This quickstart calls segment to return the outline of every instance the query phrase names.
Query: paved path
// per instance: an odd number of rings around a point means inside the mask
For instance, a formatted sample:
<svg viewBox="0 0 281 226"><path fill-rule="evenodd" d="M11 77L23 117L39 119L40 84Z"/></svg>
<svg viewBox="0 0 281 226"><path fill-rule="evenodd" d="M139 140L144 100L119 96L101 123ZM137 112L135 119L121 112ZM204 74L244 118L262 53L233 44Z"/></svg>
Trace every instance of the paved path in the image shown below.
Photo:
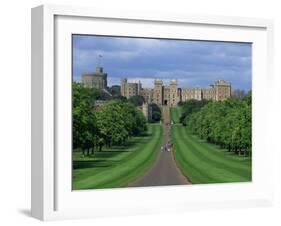
<svg viewBox="0 0 281 226"><path fill-rule="evenodd" d="M174 185L191 184L182 174L178 168L175 162L172 151L168 152L169 151L163 151L159 150L158 156L155 162L151 168L146 174L139 178L135 181L129 184L129 187L152 186L170 185ZM163 106L163 129L164 133L163 134L164 137L163 142L164 146L169 140L170 114L170 110L168 106Z"/></svg>

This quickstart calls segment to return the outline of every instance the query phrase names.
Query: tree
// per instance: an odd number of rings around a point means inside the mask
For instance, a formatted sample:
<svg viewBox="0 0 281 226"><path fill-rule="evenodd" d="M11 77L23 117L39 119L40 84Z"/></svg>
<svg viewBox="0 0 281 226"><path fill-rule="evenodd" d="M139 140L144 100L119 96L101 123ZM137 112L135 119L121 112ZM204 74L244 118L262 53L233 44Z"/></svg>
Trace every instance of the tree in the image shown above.
<svg viewBox="0 0 281 226"><path fill-rule="evenodd" d="M136 106L142 106L144 102L144 97L139 95L135 95L137 96L133 96L129 98L129 102L130 102Z"/></svg>
<svg viewBox="0 0 281 226"><path fill-rule="evenodd" d="M129 135L127 129L126 131L125 122L126 118L125 117L123 113L122 115L122 109L120 105L116 102L114 101L105 106L99 111L96 113L98 129L99 129L99 135L102 139L104 141L100 143L100 151L102 148L103 144L109 147L113 144L119 143L119 144L124 142L128 137Z"/></svg>
<svg viewBox="0 0 281 226"><path fill-rule="evenodd" d="M111 101L102 108L101 110L96 113L98 130L99 132L99 137L102 139L99 145L100 150L102 150L102 146L105 145L110 147L113 144L124 144L129 137L139 135L147 130L146 124L146 120L144 116L141 111L136 108L133 104L124 102L116 101Z"/></svg>
<svg viewBox="0 0 281 226"><path fill-rule="evenodd" d="M147 129L146 126L146 120L142 112L138 109L131 103L126 103L122 102L121 105L123 110L123 114L124 114L126 118L125 123L126 128L129 134L129 136L134 136L139 135Z"/></svg>
<svg viewBox="0 0 281 226"><path fill-rule="evenodd" d="M87 155L89 155L91 150L93 154L96 147L101 151L104 146L108 146L109 147L114 144L123 144L132 136L138 136L147 130L146 120L142 112L132 103L125 100L107 100L104 105L97 109L95 107L95 101L103 98L103 93L97 89L84 87L81 83L74 82L73 85L73 149L82 149L82 154L85 155L85 150Z"/></svg>
<svg viewBox="0 0 281 226"><path fill-rule="evenodd" d="M189 106L185 106L185 118L184 122L192 133L197 135L211 143L216 144L223 148L227 148L229 151L233 151L238 154L244 153L245 156L250 155L251 147L251 125L251 91L244 98L237 97L233 97L225 101L209 102L203 106L193 102L189 102ZM193 107L197 110L189 109ZM198 106L202 106L199 109Z"/></svg>
<svg viewBox="0 0 281 226"><path fill-rule="evenodd" d="M187 116L188 118L191 113L197 112L205 105L211 101L205 100L201 100L201 101L193 99L181 103L182 110L182 114L180 118L180 123L183 123L183 125L186 125L186 122Z"/></svg>
<svg viewBox="0 0 281 226"><path fill-rule="evenodd" d="M161 110L157 104L152 103L152 104L149 105L150 113L151 115L149 119L149 122L153 123L158 122L161 120L161 116L162 114Z"/></svg>
<svg viewBox="0 0 281 226"><path fill-rule="evenodd" d="M73 85L73 144L74 148L81 148L84 156L84 151L87 150L87 155L89 155L89 150L94 146L95 140L95 135L97 131L96 120L95 116L93 112L94 108L94 104L95 98L100 94L94 89L85 88L82 84L74 82Z"/></svg>

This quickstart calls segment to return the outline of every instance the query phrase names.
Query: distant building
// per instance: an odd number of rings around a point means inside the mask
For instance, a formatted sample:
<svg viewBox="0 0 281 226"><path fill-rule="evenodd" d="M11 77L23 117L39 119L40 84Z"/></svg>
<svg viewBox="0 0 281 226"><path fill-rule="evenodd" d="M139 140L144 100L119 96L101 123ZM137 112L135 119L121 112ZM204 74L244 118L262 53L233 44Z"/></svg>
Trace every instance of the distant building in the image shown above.
<svg viewBox="0 0 281 226"><path fill-rule="evenodd" d="M182 101L186 101L192 99L200 100L204 99L203 96L203 89L201 88L186 88L182 89Z"/></svg>
<svg viewBox="0 0 281 226"><path fill-rule="evenodd" d="M170 98L168 100L169 104L168 102L168 105L172 107L177 105L180 101L180 99L181 99L179 90L177 86L178 85L177 80L172 80L170 81L169 90ZM167 103L165 103L165 99L164 101L164 105L165 104L167 104Z"/></svg>
<svg viewBox="0 0 281 226"><path fill-rule="evenodd" d="M122 79L121 82L121 86L120 90L121 92L121 96L123 96L127 98L128 99L133 96L140 95L141 89L142 89L140 81L136 82L128 82L127 79Z"/></svg>
<svg viewBox="0 0 281 226"><path fill-rule="evenodd" d="M215 100L216 92L215 88L212 86L209 87L211 88L203 88L202 91L202 98L208 100Z"/></svg>
<svg viewBox="0 0 281 226"><path fill-rule="evenodd" d="M147 88L142 88L140 92L140 94L144 99L146 103L152 103L153 95L153 89Z"/></svg>
<svg viewBox="0 0 281 226"><path fill-rule="evenodd" d="M129 98L132 96L139 95L143 96L146 103L149 104L154 103L160 106L163 105L167 105L171 107L175 106L181 101L185 101L193 99L198 100L202 100L204 99L209 100L220 101L225 100L231 96L231 84L226 82L223 80L214 81L216 82L208 88L202 88L198 87L194 88L178 88L178 80L171 80L168 86L163 86L163 81L158 79L154 80L154 89L142 88L141 82L133 83L129 83L127 79L121 79L121 96Z"/></svg>
<svg viewBox="0 0 281 226"><path fill-rule="evenodd" d="M163 81L158 79L154 79L154 88L143 88L140 81L136 82L130 82L125 78L121 79L120 94L128 99L131 97L139 95L143 97L145 101L145 103L149 104L154 103L160 106L163 105L167 105L171 107L176 106L179 102L193 99L198 100L209 100L220 101L225 100L231 96L232 92L231 88L231 84L223 80L218 80L213 83L209 88L202 88L198 87L192 88L178 88L178 80L171 80L168 86L164 86ZM107 73L104 72L102 67L96 67L96 71L92 73L86 73L82 74L82 82L85 87L98 89L109 95L113 95L108 91L107 84Z"/></svg>
<svg viewBox="0 0 281 226"><path fill-rule="evenodd" d="M82 83L83 83L85 87L90 88L94 88L98 89L103 90L107 89L107 73L104 73L102 67L97 67L95 72L91 73L86 73L82 74Z"/></svg>
<svg viewBox="0 0 281 226"><path fill-rule="evenodd" d="M226 82L223 80L219 80L214 82L215 83L209 87L211 88L186 88L182 89L182 101L186 101L192 99L199 100L203 100L201 99L220 101L225 100L231 96L231 84Z"/></svg>
<svg viewBox="0 0 281 226"><path fill-rule="evenodd" d="M169 84L169 86L162 86L163 91L163 95L162 102L160 105L167 105L173 107L171 106L176 106L181 100L181 88L180 90L177 86L177 80L171 80ZM160 103L152 102L158 104Z"/></svg>
<svg viewBox="0 0 281 226"><path fill-rule="evenodd" d="M163 90L164 92L163 87L164 89L163 85L163 81L161 80L155 80L154 83L153 96L152 103L154 103L158 105L163 105Z"/></svg>
<svg viewBox="0 0 281 226"><path fill-rule="evenodd" d="M121 79L120 90L120 94L128 99L131 97L139 95L143 97L145 101L145 103L149 104L154 103L160 106L163 105L167 105L171 107L176 106L179 102L193 99L198 100L209 100L220 101L225 100L231 96L232 92L231 88L231 84L223 80L218 80L213 83L210 87L206 88L194 87L196 88L178 88L178 80L171 80L168 86L164 86L163 81L158 79L154 79L154 88L143 88L140 81L134 82L130 82L125 78ZM92 73L86 73L82 74L82 82L85 87L98 89L109 95L111 95L107 88L107 73L104 72L102 67L96 67L96 71Z"/></svg>
<svg viewBox="0 0 281 226"><path fill-rule="evenodd" d="M217 82L216 80L213 86L213 87L215 90L215 100L217 101L224 100L231 96L231 84L226 82L223 80L218 80Z"/></svg>

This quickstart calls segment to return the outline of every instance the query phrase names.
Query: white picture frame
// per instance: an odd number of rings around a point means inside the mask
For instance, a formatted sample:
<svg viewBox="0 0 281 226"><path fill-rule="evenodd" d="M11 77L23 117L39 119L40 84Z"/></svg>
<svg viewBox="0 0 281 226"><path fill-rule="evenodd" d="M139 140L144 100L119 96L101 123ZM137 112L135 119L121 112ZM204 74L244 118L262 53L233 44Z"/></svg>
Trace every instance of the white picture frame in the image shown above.
<svg viewBox="0 0 281 226"><path fill-rule="evenodd" d="M32 9L32 187L32 203L31 210L32 216L42 220L49 220L137 214L193 210L197 209L247 207L271 205L273 199L272 158L274 150L270 149L266 139L267 131L266 121L270 115L269 109L271 102L266 100L270 97L273 85L273 24L271 20L247 18L172 14L164 13L121 11L66 6L44 5ZM203 185L110 189L79 191L71 191L71 160L68 155L71 147L69 136L71 129L71 115L69 111L70 102L71 60L71 48L69 44L71 33L92 34L97 28L99 34L110 35L150 37L181 38L199 40L231 41L252 42L253 47L253 167L252 171L253 181L249 183L217 184ZM267 155L262 157L262 152L266 151Z"/></svg>

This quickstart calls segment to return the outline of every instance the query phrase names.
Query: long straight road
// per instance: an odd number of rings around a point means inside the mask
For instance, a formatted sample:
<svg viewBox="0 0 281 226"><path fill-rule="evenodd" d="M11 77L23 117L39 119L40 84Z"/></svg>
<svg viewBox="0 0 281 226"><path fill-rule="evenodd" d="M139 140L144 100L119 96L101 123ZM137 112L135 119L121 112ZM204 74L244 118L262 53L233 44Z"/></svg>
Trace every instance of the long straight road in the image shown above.
<svg viewBox="0 0 281 226"><path fill-rule="evenodd" d="M152 186L171 185L176 185L191 184L182 174L176 165L172 151L164 151L159 150L158 156L155 162L149 171L144 175L128 185L130 187ZM169 134L170 126L170 110L168 106L163 106L163 131L164 131L163 135L164 137L163 142L163 146L168 143L170 138Z"/></svg>

